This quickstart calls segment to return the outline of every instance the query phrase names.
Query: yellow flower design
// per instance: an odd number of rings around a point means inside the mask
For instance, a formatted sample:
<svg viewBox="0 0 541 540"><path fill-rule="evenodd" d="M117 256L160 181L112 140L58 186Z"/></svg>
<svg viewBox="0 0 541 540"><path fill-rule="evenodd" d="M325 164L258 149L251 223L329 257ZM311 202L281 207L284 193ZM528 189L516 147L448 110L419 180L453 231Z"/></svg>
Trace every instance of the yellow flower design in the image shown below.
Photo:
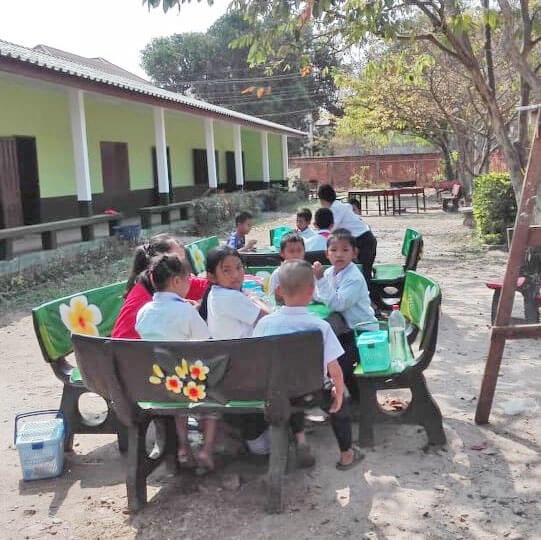
<svg viewBox="0 0 541 540"><path fill-rule="evenodd" d="M190 400L196 402L206 398L205 386L196 384L194 381L190 381L184 386L183 391L184 395Z"/></svg>
<svg viewBox="0 0 541 540"><path fill-rule="evenodd" d="M175 367L175 371L179 378L183 379L187 377L188 373L188 365L186 360L182 359L179 365Z"/></svg>
<svg viewBox="0 0 541 540"><path fill-rule="evenodd" d="M197 360L194 364L191 365L189 369L191 378L195 380L204 381L208 372L209 372L209 368L203 364L201 360Z"/></svg>
<svg viewBox="0 0 541 540"><path fill-rule="evenodd" d="M164 374L162 370L158 364L153 364L152 369L153 373L154 374L149 377L149 382L156 385L160 384L163 382Z"/></svg>
<svg viewBox="0 0 541 540"><path fill-rule="evenodd" d="M94 336L98 336L99 334L97 327L102 321L102 315L99 309L96 305L89 305L87 297L82 295L71 298L69 306L65 304L61 304L59 308L61 319L65 326L73 333Z"/></svg>
<svg viewBox="0 0 541 540"><path fill-rule="evenodd" d="M262 286L263 290L266 295L269 293L269 287L270 283L271 273L270 273L266 271L260 271L256 273L256 277L261 278L263 282Z"/></svg>
<svg viewBox="0 0 541 540"><path fill-rule="evenodd" d="M203 253L198 246L194 245L190 247L190 252L192 260L194 264L193 271L197 274L203 272L205 265L205 257Z"/></svg>
<svg viewBox="0 0 541 540"><path fill-rule="evenodd" d="M171 376L167 376L165 379L165 386L167 390L173 393L179 394L180 393L183 386L183 384L181 380L175 375Z"/></svg>

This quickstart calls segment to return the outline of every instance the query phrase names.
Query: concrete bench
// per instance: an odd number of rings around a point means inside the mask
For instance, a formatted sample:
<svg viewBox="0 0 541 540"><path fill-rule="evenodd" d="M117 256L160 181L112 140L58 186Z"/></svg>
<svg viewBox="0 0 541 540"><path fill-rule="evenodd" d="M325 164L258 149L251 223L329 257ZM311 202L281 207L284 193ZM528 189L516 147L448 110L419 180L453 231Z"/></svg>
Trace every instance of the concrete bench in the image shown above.
<svg viewBox="0 0 541 540"><path fill-rule="evenodd" d="M138 512L147 501L147 477L163 460L173 472L178 473L177 459L177 438L174 419L177 415L203 416L211 412L234 414L263 414L270 425L271 443L269 474L268 510L274 513L283 511L282 484L287 462L289 421L291 413L295 410L290 401L318 392L323 386L323 346L321 332L299 332L293 334L243 339L176 342L114 339L73 334L72 341L77 361L85 386L107 400L128 432L128 449L126 479L129 512ZM159 418L165 422L166 442L160 455L155 459L150 459L145 447L145 435L149 422ZM195 366L204 374L195 376L191 370Z"/></svg>
<svg viewBox="0 0 541 540"><path fill-rule="evenodd" d="M471 228L472 227L474 226L473 209L472 207L462 207L458 209L460 210L459 211L463 216L463 225Z"/></svg>
<svg viewBox="0 0 541 540"><path fill-rule="evenodd" d="M113 237L114 231L114 227L119 224L122 218L122 214L101 214L88 217L74 218L31 225L0 229L0 260L8 260L13 258L13 244L14 240L34 234L41 234L42 245L42 249L47 250L55 249L58 247L57 232L77 228L81 228L81 233L82 241L89 241L94 240L94 225L102 223L109 223L109 235Z"/></svg>
<svg viewBox="0 0 541 540"><path fill-rule="evenodd" d="M152 215L157 214L161 214L161 224L164 225L170 224L171 220L170 215L172 211L179 210L179 220L188 220L190 212L193 207L192 201L185 201L183 202L176 202L163 205L150 206L141 208L137 211L141 219L141 225L142 229L149 229L152 225Z"/></svg>

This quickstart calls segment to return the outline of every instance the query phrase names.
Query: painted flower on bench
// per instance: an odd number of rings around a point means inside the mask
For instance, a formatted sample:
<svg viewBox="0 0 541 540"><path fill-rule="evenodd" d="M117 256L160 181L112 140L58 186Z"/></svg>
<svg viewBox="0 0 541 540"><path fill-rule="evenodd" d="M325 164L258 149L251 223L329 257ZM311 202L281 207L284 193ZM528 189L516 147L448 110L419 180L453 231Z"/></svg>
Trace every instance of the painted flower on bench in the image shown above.
<svg viewBox="0 0 541 540"><path fill-rule="evenodd" d="M102 321L102 316L101 312L97 306L92 304L88 304L87 296L81 295L72 298L69 305L61 304L59 308L61 319L68 330L73 333L95 336L100 336L97 327Z"/></svg>
<svg viewBox="0 0 541 540"><path fill-rule="evenodd" d="M201 250L197 245L192 245L194 246L190 246L190 254L192 258L194 265L193 269L194 273L198 274L204 271L205 267L205 256Z"/></svg>
<svg viewBox="0 0 541 540"><path fill-rule="evenodd" d="M198 381L205 381L209 370L208 366L205 366L200 359L189 365L185 359L182 359L179 364L174 368L175 374L170 375L166 375L161 367L157 364L153 364L152 369L153 373L149 378L149 382L156 385L164 384L167 391L176 394L183 394L188 400L196 402L206 398L206 389L205 384L198 384Z"/></svg>

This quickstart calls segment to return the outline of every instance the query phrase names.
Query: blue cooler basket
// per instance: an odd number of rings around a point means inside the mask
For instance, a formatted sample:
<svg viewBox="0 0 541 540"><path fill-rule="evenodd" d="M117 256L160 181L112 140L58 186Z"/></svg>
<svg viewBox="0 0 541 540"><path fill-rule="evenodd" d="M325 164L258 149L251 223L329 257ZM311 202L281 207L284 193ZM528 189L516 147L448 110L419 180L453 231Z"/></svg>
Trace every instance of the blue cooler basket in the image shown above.
<svg viewBox="0 0 541 540"><path fill-rule="evenodd" d="M63 451L65 430L63 412L59 410L46 410L44 411L37 411L16 415L15 420L14 440L18 451L24 480L35 480L59 476L62 472L64 455Z"/></svg>
<svg viewBox="0 0 541 540"><path fill-rule="evenodd" d="M387 331L370 331L361 333L357 339L357 346L359 353L362 370L365 374L378 373L386 373L390 368L391 361L390 357L388 335Z"/></svg>

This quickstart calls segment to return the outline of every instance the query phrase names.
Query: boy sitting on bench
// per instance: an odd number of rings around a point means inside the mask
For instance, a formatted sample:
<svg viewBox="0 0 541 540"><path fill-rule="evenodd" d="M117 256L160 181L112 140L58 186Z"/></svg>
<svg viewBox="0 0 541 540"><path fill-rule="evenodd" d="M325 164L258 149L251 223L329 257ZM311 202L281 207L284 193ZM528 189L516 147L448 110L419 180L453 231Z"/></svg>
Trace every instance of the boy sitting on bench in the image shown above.
<svg viewBox="0 0 541 540"><path fill-rule="evenodd" d="M340 456L336 466L338 470L348 470L358 464L363 457L358 448L352 446L352 433L350 407L344 387L342 371L337 359L345 352L328 323L310 314L306 307L312 299L315 285L312 267L308 262L301 260L287 260L281 266L279 272L279 284L277 290L286 303L282 309L263 318L256 325L253 336L277 335L309 330L320 330L323 336L324 352L323 372L324 378L323 400L321 407L330 414L331 424L340 449ZM291 425L296 437L298 458L301 449L307 452L308 447L306 443L304 431L304 412L291 415Z"/></svg>

